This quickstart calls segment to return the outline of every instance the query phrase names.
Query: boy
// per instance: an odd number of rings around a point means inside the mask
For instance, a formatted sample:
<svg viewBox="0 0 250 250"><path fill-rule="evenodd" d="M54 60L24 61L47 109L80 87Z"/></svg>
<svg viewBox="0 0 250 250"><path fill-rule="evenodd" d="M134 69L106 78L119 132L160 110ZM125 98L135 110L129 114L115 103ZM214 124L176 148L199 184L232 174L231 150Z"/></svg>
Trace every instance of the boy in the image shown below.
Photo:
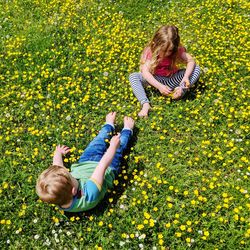
<svg viewBox="0 0 250 250"><path fill-rule="evenodd" d="M70 150L68 146L57 146L53 158L53 165L44 171L42 173L37 180L36 191L42 201L58 205L62 210L70 212L76 212L85 211L94 208L104 197L108 189L113 187L113 182L120 169L120 162L124 151L127 147L128 143L132 136L132 132L134 125L134 121L131 117L124 116L124 127L120 134L112 137L112 133L114 132L114 127L116 112L111 112L106 117L106 122L98 134L88 146L80 157L79 161L71 166L71 173L63 166L63 155L67 154ZM110 145L107 150L107 145L105 141L111 138Z"/></svg>

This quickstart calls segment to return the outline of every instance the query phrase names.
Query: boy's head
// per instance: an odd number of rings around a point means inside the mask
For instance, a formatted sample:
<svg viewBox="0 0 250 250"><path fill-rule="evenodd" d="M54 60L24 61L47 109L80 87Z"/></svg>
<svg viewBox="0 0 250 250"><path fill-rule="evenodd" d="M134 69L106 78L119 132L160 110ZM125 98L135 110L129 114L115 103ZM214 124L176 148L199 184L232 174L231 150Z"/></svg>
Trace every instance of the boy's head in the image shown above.
<svg viewBox="0 0 250 250"><path fill-rule="evenodd" d="M68 203L71 201L73 194L72 195L72 190L74 190L74 187L71 175L70 174L66 168L59 166L53 165L41 173L37 181L36 187L36 191L41 200L45 202L54 204L59 205L63 205Z"/></svg>

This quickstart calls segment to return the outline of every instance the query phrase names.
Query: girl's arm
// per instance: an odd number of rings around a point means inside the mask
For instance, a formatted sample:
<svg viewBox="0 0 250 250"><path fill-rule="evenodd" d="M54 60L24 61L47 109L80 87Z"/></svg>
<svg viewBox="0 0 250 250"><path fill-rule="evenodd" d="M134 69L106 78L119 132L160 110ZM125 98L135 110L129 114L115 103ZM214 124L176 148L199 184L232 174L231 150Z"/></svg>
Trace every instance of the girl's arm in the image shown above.
<svg viewBox="0 0 250 250"><path fill-rule="evenodd" d="M59 166L64 167L63 160L63 155L66 155L70 150L70 148L64 145L60 146L62 145L58 145L57 144L56 149L54 153L53 160L53 165L55 165Z"/></svg>
<svg viewBox="0 0 250 250"><path fill-rule="evenodd" d="M184 51L181 55L181 59L185 61L187 64L185 73L181 82L182 83L186 82L187 80L189 83L189 78L193 71L195 67L195 61L191 55L185 52Z"/></svg>
<svg viewBox="0 0 250 250"><path fill-rule="evenodd" d="M167 87L156 80L150 72L149 70L150 66L150 60L146 60L144 64L142 64L140 68L141 70L142 75L150 85L151 85L157 89L162 93L160 94L166 95L170 94L172 91Z"/></svg>
<svg viewBox="0 0 250 250"><path fill-rule="evenodd" d="M102 185L104 180L105 172L108 167L111 163L113 159L117 149L119 147L120 143L120 134L117 135L112 137L111 142L110 140L110 145L108 149L101 159L94 171L90 179L94 179L101 187Z"/></svg>

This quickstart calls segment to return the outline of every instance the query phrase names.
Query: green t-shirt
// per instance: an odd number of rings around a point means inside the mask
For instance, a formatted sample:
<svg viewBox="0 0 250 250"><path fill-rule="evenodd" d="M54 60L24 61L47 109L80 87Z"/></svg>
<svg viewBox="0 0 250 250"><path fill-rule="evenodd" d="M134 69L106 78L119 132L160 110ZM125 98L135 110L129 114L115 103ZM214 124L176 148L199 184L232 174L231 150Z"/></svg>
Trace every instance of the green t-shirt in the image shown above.
<svg viewBox="0 0 250 250"><path fill-rule="evenodd" d="M73 201L70 207L65 209L66 208L60 208L66 211L71 212L75 212L86 211L91 209L95 207L104 197L108 189L111 189L113 186L113 182L115 178L114 173L109 166L105 173L104 183L101 187L95 180L91 179L91 177L95 169L99 162L87 161L81 163L73 164L71 167L71 174L74 178L78 180L79 184L78 190L77 194L73 197Z"/></svg>

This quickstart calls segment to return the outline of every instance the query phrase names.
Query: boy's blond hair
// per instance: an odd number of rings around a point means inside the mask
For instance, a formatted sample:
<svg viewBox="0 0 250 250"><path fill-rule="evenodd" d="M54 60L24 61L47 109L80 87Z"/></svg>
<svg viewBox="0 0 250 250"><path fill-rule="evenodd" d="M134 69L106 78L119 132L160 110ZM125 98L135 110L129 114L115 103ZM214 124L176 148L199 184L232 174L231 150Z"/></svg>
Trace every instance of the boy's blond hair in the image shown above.
<svg viewBox="0 0 250 250"><path fill-rule="evenodd" d="M42 172L38 178L36 186L36 191L41 200L45 202L54 204L59 205L63 205L69 203L72 198L72 191L73 185L70 173L68 171L65 167L57 166L58 165L53 165L49 167L49 168Z"/></svg>

